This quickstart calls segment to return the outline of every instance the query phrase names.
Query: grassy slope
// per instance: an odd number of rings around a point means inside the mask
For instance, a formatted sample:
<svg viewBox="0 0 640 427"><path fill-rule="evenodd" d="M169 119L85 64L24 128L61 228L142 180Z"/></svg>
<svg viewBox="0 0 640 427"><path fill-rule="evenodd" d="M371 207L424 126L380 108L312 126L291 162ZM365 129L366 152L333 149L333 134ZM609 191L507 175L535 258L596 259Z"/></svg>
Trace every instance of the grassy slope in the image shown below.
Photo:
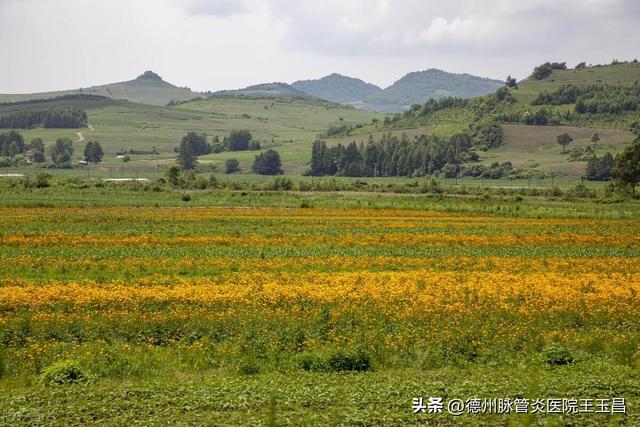
<svg viewBox="0 0 640 427"><path fill-rule="evenodd" d="M505 133L505 144L497 149L488 151L482 156L484 165L494 162L512 161L514 167L539 169L549 172L555 172L572 177L578 177L583 175L586 162L582 161L568 161L568 154L562 154L562 147L556 143L556 136L565 132L572 136L575 140L566 148L585 147L592 145L590 138L593 132L598 132L602 140L598 144L597 152L600 156L607 152L620 152L633 138L631 132L613 129L596 129L567 126L550 126L502 125Z"/></svg>
<svg viewBox="0 0 640 427"><path fill-rule="evenodd" d="M103 85L86 88L52 92L29 94L0 94L0 102L11 102L24 101L36 99L45 99L78 93L104 96L119 100L125 99L133 102L161 106L167 105L171 100L180 101L186 101L201 96L199 93L191 91L190 89L177 87L163 81L143 79L137 79L129 81Z"/></svg>
<svg viewBox="0 0 640 427"><path fill-rule="evenodd" d="M557 135L568 132L575 140L568 148L581 147L585 149L593 132L598 132L601 138L598 153L603 154L607 152L617 153L633 140L634 136L628 129L628 123L633 116L640 120L640 114L635 113L615 120L585 120L584 126L546 126L502 125L505 132L505 141L503 146L481 154L482 164L511 161L517 168L534 168L547 172L555 172L563 175L565 180L575 180L584 174L586 162L568 162L568 155L562 155L562 147L555 143ZM512 89L511 92L518 102L512 108L516 109L529 107L532 100L542 91L553 91L563 84L588 84L605 83L614 85L629 84L640 78L640 64L622 64L577 70L555 70L550 77L540 81L526 80L520 83L517 89ZM405 129L393 129L392 133L398 135L404 133L411 137L422 132L434 133L443 136L466 130L473 118L473 114L462 107L439 111ZM384 131L382 126L369 125L350 137L335 138L332 143L355 141L367 141L369 133L378 138ZM573 105L545 106L545 108L561 111L573 111Z"/></svg>
<svg viewBox="0 0 640 427"><path fill-rule="evenodd" d="M598 151L601 155L607 152L617 153L635 138L627 129L624 123L595 121L591 123L585 123L584 127L564 126L548 126L504 125L505 137L505 145L484 155L484 163L510 160L518 167L525 167L537 164L539 169L549 172L556 172L575 178L583 175L587 162L568 162L568 156L562 154L562 147L556 143L556 136L565 132L574 138L574 142L567 148L579 147L586 148L593 133L598 132L601 138ZM518 88L510 91L517 100L516 108L529 106L532 100L542 91L550 92L565 84L587 85L601 83L615 85L624 85L640 79L640 64L622 64L576 70L554 70L551 76L543 80L526 80L519 84ZM573 111L573 105L565 105L552 108L562 111Z"/></svg>
<svg viewBox="0 0 640 427"><path fill-rule="evenodd" d="M615 85L621 85L630 84L636 80L640 80L640 64L622 64L618 65L610 65L579 70L572 69L566 70L554 70L550 76L542 80L525 80L518 84L518 89L511 92L520 103L528 104L536 97L538 93L544 90L550 92L565 84L587 85L599 83Z"/></svg>
<svg viewBox="0 0 640 427"><path fill-rule="evenodd" d="M94 102L82 101L81 105L87 109L92 129L41 129L19 130L27 141L35 137L42 137L47 145L52 145L57 137L68 137L77 142L81 133L85 140L76 144L74 155L76 162L81 159L85 144L90 140L99 140L105 152L103 164L94 171L108 173L109 166L114 170L122 167L130 171L152 172L157 166L171 163L175 157L174 148L188 131L204 132L211 136L218 135L221 139L233 129L249 129L260 142L274 141L283 160L285 172L297 174L302 173L310 157L311 142L330 125L338 123L341 117L345 123L354 124L371 120L376 114L320 102L291 100L217 98L186 103L174 108L161 107L116 101ZM249 170L256 152L214 154L200 157L201 163L211 163L221 166L226 158L234 157L240 160L242 170ZM131 155L131 162L124 164L115 157L119 150L134 148L149 150L156 146L160 155Z"/></svg>
<svg viewBox="0 0 640 427"><path fill-rule="evenodd" d="M248 128L258 140L270 142L273 138L283 160L284 169L287 174L298 175L304 171L310 158L311 142L331 125L339 123L340 116L349 124L370 123L376 114L320 102L296 100L216 98L190 102L171 108L119 102L112 102L107 105L82 105L89 110L90 122L95 130L54 130L38 129L22 131L27 139L38 136L43 137L49 145L58 137L64 136L77 140L81 131L86 141L78 143L75 154L76 160L81 160L85 142L94 139L101 142L106 153L103 165L93 173L109 174L109 169L122 171L123 177L139 172L150 173L156 170L156 166L170 163L174 157L173 149L185 133L192 130L222 137L232 129ZM602 139L600 146L607 151L617 152L634 138L626 129L629 118L609 122L599 121L586 121L582 127L572 127L505 125L505 145L482 155L483 163L510 161L518 167L530 167L535 164L537 169L548 172L560 172L568 182L575 182L583 173L586 162L569 162L555 142L557 134L567 132L576 140L569 148L586 145L587 139L594 131L598 131ZM553 89L564 83L595 83L626 84L640 78L640 64L625 64L579 70L557 70L547 79L540 81L525 80L512 92L518 101L514 108L526 108L539 91ZM439 111L420 122L403 129L394 129L393 133L399 135L405 133L410 137L426 132L445 136L466 130L473 117L471 112L460 108ZM201 162L222 166L227 158L238 158L245 173L249 171L255 152L221 153L200 157ZM367 141L370 134L377 138L386 130L379 122L355 130L351 136L330 139L329 144ZM125 165L114 157L120 149L149 149L154 146L161 152L159 156L132 156L132 161ZM559 110L572 110L573 106L558 106ZM62 173L85 173L81 169Z"/></svg>

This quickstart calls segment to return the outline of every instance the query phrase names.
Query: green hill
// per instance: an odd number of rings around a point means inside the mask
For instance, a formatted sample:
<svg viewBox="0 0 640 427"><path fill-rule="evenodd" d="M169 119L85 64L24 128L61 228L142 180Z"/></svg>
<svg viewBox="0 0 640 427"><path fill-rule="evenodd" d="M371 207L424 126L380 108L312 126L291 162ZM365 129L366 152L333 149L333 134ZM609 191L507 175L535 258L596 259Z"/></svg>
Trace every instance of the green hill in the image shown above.
<svg viewBox="0 0 640 427"><path fill-rule="evenodd" d="M555 70L544 80L523 80L515 87L468 99L446 97L420 104L402 113L384 117L378 114L313 98L297 98L299 90L284 84L259 85L239 96L216 96L181 103L172 107L147 105L92 95L76 95L53 99L0 105L0 115L26 109L43 109L52 106L81 107L87 112L89 127L82 129L19 129L27 142L33 137L42 137L49 146L59 137L68 137L75 141L74 163L80 160L87 140L99 140L106 153L102 166L95 168L104 174L117 170L125 176L138 171L149 173L174 161L176 145L188 131L203 132L221 139L234 129L248 129L261 144L263 149L274 148L281 153L285 173L296 175L305 171L310 160L312 142L320 135L329 133L327 145L358 143L367 144L370 136L379 141L388 131L399 138L406 133L409 143L424 134L445 138L464 131L472 136L478 160L466 159L463 167L509 162L519 171L519 179L529 175L560 179L564 183L574 183L584 172L589 152L591 134L597 132L600 137L595 154L618 153L635 138L631 130L632 123L640 122L640 112L634 96L640 76L640 64L620 64L573 70ZM534 105L533 100L555 99L559 90L568 84L577 85L579 93L586 93L585 103L599 102L607 108L620 104L620 99L626 99L623 110L605 113L577 113L576 102ZM238 158L244 173L248 172L257 151L211 153L199 158L200 164L221 167L227 158ZM555 138L566 132L574 139L564 155ZM130 162L125 164L115 156L124 152L130 153ZM163 85L156 79L148 75L149 81L137 84ZM57 173L84 173L81 168Z"/></svg>
<svg viewBox="0 0 640 427"><path fill-rule="evenodd" d="M301 80L293 83L292 87L318 98L334 102L346 104L360 102L364 99L382 90L378 86L362 81L362 80L334 73L320 79L312 80Z"/></svg>
<svg viewBox="0 0 640 427"><path fill-rule="evenodd" d="M464 98L469 98L484 95L493 92L505 83L501 81L465 74L455 74L436 69L429 69L424 71L410 73L383 90L371 94L362 100L360 107L368 110L386 112L394 112L406 110L412 105L421 104L431 99L438 99L450 96Z"/></svg>
<svg viewBox="0 0 640 427"><path fill-rule="evenodd" d="M482 148L477 151L481 165L489 166L495 162L510 162L525 175L550 177L553 173L571 181L582 176L588 159L593 156L591 134L598 133L600 137L595 154L600 156L608 152L616 154L636 138L631 127L637 130L640 126L640 63L626 63L613 65L588 67L581 69L555 70L546 78L539 80L527 79L508 89L502 88L495 93L470 99L445 98L418 105L381 123L365 126L347 138L341 137L334 140L344 143L348 141L365 142L370 134L379 139L384 132L390 131L396 135L406 134L411 137L421 134L434 134L447 137L460 132L471 133L477 146ZM556 140L557 136L567 132L573 139L565 154ZM585 103L587 112L576 108L578 101ZM468 167L473 166L474 162L464 165Z"/></svg>
<svg viewBox="0 0 640 427"><path fill-rule="evenodd" d="M288 84L279 82L272 83L266 83L249 86L243 89L233 90L222 90L211 93L207 93L208 96L215 97L251 98L264 98L299 99L307 99L309 100L316 99L316 97L295 88Z"/></svg>
<svg viewBox="0 0 640 427"><path fill-rule="evenodd" d="M190 100L202 96L200 93L194 92L187 88L177 87L165 81L158 75L149 70L132 81L123 82L63 91L28 94L0 94L0 102L4 103L53 98L68 95L81 94L102 96L118 100L125 100L138 103L161 106L174 102L180 102Z"/></svg>
<svg viewBox="0 0 640 427"><path fill-rule="evenodd" d="M518 83L518 89L511 92L514 97L521 103L529 103L542 91L553 91L566 84L583 85L601 84L620 85L628 85L640 79L640 63L625 63L623 64L601 65L579 69L553 70L551 75L541 80L526 79Z"/></svg>
<svg viewBox="0 0 640 427"><path fill-rule="evenodd" d="M153 173L160 167L174 162L175 156L174 148L178 146L182 137L188 132L206 133L210 139L217 135L221 140L234 129L248 129L264 148L274 147L280 152L285 172L295 174L303 173L311 151L311 143L331 126L340 123L353 126L381 117L377 114L318 100L288 99L263 99L216 97L187 102L173 107L155 106L86 95L71 95L61 98L42 101L0 105L0 115L18 110L59 106L77 106L87 111L89 127L82 129L17 129L27 142L36 137L42 138L47 146L53 145L58 137L67 137L74 141L74 165L82 158L85 144L89 141L98 140L106 153L101 165L92 168L94 173L107 174L111 172L120 176L136 176L136 172ZM238 158L243 172L248 172L257 151L241 152L225 152L199 157L201 164L222 167L226 158ZM125 163L116 156L126 151L131 160ZM53 171L57 173L87 173L81 169ZM38 171L35 165L22 169ZM0 129L0 133L7 133L10 129Z"/></svg>

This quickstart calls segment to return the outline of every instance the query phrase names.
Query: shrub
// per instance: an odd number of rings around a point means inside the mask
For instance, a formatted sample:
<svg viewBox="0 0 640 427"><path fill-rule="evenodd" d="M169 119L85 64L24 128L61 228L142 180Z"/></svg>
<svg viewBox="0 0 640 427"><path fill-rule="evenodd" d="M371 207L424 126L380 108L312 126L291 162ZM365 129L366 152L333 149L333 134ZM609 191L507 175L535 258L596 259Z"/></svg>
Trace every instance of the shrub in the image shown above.
<svg viewBox="0 0 640 427"><path fill-rule="evenodd" d="M293 189L293 183L289 178L281 177L276 177L272 183L268 186L268 189L273 190L280 190L289 191Z"/></svg>
<svg viewBox="0 0 640 427"><path fill-rule="evenodd" d="M298 359L299 366L305 371L328 372L346 372L350 371L359 372L372 370L370 357L366 351L362 350L356 350L339 349L320 354L309 352L302 353Z"/></svg>
<svg viewBox="0 0 640 427"><path fill-rule="evenodd" d="M234 158L230 158L232 159L227 159L225 162L225 172L226 174L230 174L235 172L240 171L239 165L239 161Z"/></svg>
<svg viewBox="0 0 640 427"><path fill-rule="evenodd" d="M189 193L185 193L181 195L181 200L185 202L189 202L191 199L191 197Z"/></svg>
<svg viewBox="0 0 640 427"><path fill-rule="evenodd" d="M243 361L240 365L238 369L239 373L243 375L252 375L256 374L260 372L260 368L256 361L251 359L250 359Z"/></svg>
<svg viewBox="0 0 640 427"><path fill-rule="evenodd" d="M70 384L88 381L88 375L73 361L68 360L64 360L55 363L52 365L44 369L41 375L42 381L46 384Z"/></svg>
<svg viewBox="0 0 640 427"><path fill-rule="evenodd" d="M300 365L303 370L308 371L325 371L327 368L326 363L324 359L318 355L313 353L305 353L300 356Z"/></svg>
<svg viewBox="0 0 640 427"><path fill-rule="evenodd" d="M35 179L34 185L38 188L46 188L50 186L50 182L49 181L52 177L52 176L46 173L38 173Z"/></svg>
<svg viewBox="0 0 640 427"><path fill-rule="evenodd" d="M563 346L554 344L546 347L543 350L544 360L546 364L553 365L565 365L573 363L574 359L570 352L565 348Z"/></svg>
<svg viewBox="0 0 640 427"><path fill-rule="evenodd" d="M208 186L208 181L206 178L199 176L201 177L197 177L194 183L194 187L198 189L206 189Z"/></svg>
<svg viewBox="0 0 640 427"><path fill-rule="evenodd" d="M372 367L369 355L364 350L346 350L340 349L330 354L326 363L328 370L333 372L352 371L370 371Z"/></svg>

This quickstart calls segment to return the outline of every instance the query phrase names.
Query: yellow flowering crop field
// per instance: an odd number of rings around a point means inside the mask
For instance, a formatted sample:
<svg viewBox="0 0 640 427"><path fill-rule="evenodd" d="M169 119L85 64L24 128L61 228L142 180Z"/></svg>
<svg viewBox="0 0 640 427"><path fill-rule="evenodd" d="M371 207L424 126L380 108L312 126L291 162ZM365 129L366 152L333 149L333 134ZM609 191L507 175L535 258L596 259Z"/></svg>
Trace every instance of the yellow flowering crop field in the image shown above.
<svg viewBox="0 0 640 427"><path fill-rule="evenodd" d="M340 406L319 389L298 401L270 395L273 388L337 387L340 382L385 392L383 410L353 411L351 421L365 425L377 424L382 413L390 416L384 424L409 424L427 421L411 413L411 397L436 388L451 395L450 383L478 377L478 372L511 372L498 391L521 396L531 384L518 378L518 370L543 379L542 392L585 391L592 397L627 397L629 423L640 406L640 387L637 374L640 351L640 220L532 218L422 210L188 207L0 207L0 316L1 382L5 394L0 403L12 423L38 424L53 420L11 410L17 399L63 399L50 396L40 381L60 362L76 368L87 382L61 389L77 397L88 391L102 395L104 402L118 399L104 390L132 387L129 382L163 384L217 384L219 395L193 398L195 409L182 409L183 423L259 424L281 412L280 423L327 424L336 413L322 409ZM102 407L87 404L74 413L54 408L51 416L81 425L92 412L95 420L110 420ZM614 390L604 379L606 374L625 379L623 388ZM625 422L615 418L575 418L582 423ZM255 405L235 401L255 388ZM113 410L114 424L127 424L126 412ZM219 407L202 410L202 405L226 401L228 415ZM436 417L438 424L454 423L450 418ZM163 410L139 409L165 417ZM499 424L511 418L489 418ZM492 392L476 388L478 394Z"/></svg>

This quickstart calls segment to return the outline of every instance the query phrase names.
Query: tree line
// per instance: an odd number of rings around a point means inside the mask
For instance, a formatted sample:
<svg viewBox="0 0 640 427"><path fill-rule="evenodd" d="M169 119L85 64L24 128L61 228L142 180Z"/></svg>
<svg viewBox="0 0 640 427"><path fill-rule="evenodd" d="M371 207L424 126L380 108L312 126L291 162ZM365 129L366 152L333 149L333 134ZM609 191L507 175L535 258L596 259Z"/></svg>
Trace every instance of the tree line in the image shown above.
<svg viewBox="0 0 640 427"><path fill-rule="evenodd" d="M40 138L33 138L29 143L25 143L24 137L18 131L11 131L7 133L0 134L0 157L5 157L11 159L17 158L16 156L28 153L31 161L38 163L43 163L46 161L45 150L45 142ZM69 138L58 138L54 144L49 150L50 166L57 168L68 168L72 166L71 163L74 150L73 143ZM98 141L88 141L84 149L84 159L86 162L97 163L101 162L104 156L104 151ZM11 166L12 162L3 161L2 165L7 166Z"/></svg>
<svg viewBox="0 0 640 427"><path fill-rule="evenodd" d="M380 140L374 140L372 136L367 143L356 144L355 142L345 145L339 144L329 148L324 140L318 140L314 142L308 175L314 176L335 175L359 177L426 176L443 171L456 174L463 162L478 160L477 154L471 151L474 146L470 135L466 133L455 134L448 138L443 138L433 135L421 135L411 140L405 135L398 137L393 135L389 132L383 135Z"/></svg>
<svg viewBox="0 0 640 427"><path fill-rule="evenodd" d="M0 115L0 128L11 129L29 129L41 126L45 128L79 128L87 126L88 117L85 111L77 107L60 107L56 106L45 109L26 109Z"/></svg>
<svg viewBox="0 0 640 427"><path fill-rule="evenodd" d="M182 169L194 169L197 164L197 157L203 155L228 151L260 150L261 146L259 142L253 139L252 133L247 130L232 130L221 142L218 136L214 136L210 142L207 141L208 136L204 133L190 132L185 135L176 149L177 154L176 158Z"/></svg>
<svg viewBox="0 0 640 427"><path fill-rule="evenodd" d="M640 82L636 80L630 85L611 85L605 84L583 85L577 85L569 84L561 86L553 92L542 91L532 102L533 105L554 105L575 104L575 112L578 114L618 114L630 111L638 111L640 104Z"/></svg>

